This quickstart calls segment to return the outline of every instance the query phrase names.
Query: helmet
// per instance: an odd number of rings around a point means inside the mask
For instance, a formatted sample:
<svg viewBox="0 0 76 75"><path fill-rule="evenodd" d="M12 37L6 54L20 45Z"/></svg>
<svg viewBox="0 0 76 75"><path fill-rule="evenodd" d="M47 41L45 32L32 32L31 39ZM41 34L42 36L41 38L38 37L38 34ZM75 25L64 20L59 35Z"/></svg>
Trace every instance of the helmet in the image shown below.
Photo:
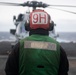
<svg viewBox="0 0 76 75"><path fill-rule="evenodd" d="M48 29L49 28L50 20L48 13L43 10L37 9L39 10L34 10L30 15L30 28L33 29L39 29L37 28Z"/></svg>
<svg viewBox="0 0 76 75"><path fill-rule="evenodd" d="M49 14L43 10L39 9L35 10L34 11L30 13L30 17L29 21L30 22L26 21L25 26L25 30L30 31L32 29L36 29L41 28L49 31L53 30L53 26L54 26L52 23L51 18Z"/></svg>

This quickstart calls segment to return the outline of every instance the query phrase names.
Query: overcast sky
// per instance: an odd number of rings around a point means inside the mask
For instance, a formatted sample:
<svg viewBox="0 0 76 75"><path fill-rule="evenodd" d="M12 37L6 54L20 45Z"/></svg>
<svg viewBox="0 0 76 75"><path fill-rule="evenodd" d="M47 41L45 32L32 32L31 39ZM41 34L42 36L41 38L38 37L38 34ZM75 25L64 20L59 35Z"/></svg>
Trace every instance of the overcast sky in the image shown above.
<svg viewBox="0 0 76 75"><path fill-rule="evenodd" d="M57 25L55 28L58 33L60 31L65 32L76 32L76 14L73 14L58 10L48 8L44 9L49 13L52 19ZM15 25L13 23L13 15L17 15L16 16L20 13L24 13L27 9L26 7L22 7L10 6L6 6L0 5L0 31L10 31L10 29L15 28ZM62 4L65 5L63 4L68 5L76 5L76 0L39 0L37 1L42 1L49 4ZM26 0L0 0L0 2L10 2L13 3L11 2L16 3L22 3L28 1ZM76 8L61 8L60 6L60 9L64 9L70 11L76 12Z"/></svg>

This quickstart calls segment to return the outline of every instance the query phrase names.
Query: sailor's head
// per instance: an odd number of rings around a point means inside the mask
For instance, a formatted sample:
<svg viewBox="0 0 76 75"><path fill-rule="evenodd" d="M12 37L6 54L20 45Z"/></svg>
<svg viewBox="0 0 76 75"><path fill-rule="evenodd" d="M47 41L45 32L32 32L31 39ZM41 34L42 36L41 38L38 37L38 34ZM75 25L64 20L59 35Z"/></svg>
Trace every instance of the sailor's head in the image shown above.
<svg viewBox="0 0 76 75"><path fill-rule="evenodd" d="M49 14L43 10L37 9L39 10L34 10L34 11L30 13L30 19L29 24L28 22L26 26L29 26L24 28L27 30L27 28L29 32L30 30L30 36L32 32L33 33L38 33L42 35L43 34L47 34L48 36L50 29L51 31L51 22L52 24L51 18Z"/></svg>

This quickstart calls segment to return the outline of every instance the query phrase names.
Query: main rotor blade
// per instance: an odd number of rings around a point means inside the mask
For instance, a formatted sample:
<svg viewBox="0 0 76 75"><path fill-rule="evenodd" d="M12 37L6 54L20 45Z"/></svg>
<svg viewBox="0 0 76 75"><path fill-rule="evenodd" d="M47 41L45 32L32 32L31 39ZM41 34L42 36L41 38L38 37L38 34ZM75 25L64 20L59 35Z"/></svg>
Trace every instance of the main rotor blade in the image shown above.
<svg viewBox="0 0 76 75"><path fill-rule="evenodd" d="M76 6L72 5L51 5L49 6L58 7L76 7Z"/></svg>
<svg viewBox="0 0 76 75"><path fill-rule="evenodd" d="M74 12L62 9L51 7L50 8L62 11L74 14L76 14L76 12Z"/></svg>
<svg viewBox="0 0 76 75"><path fill-rule="evenodd" d="M0 2L0 5L4 5L11 6L23 6L23 4L14 3L4 2Z"/></svg>

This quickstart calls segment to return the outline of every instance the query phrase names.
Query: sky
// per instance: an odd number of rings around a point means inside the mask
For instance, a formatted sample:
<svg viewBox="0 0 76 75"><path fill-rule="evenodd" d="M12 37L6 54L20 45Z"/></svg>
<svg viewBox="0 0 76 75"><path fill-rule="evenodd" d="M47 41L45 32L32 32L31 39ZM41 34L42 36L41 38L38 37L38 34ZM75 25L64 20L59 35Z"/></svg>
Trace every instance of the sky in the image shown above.
<svg viewBox="0 0 76 75"><path fill-rule="evenodd" d="M47 8L43 9L48 12L50 15L52 20L56 23L55 30L58 32L76 32L76 14L74 14L62 11L54 9ZM9 32L11 28L12 30L14 28L15 30L15 26L13 22L13 16L16 15L17 16L21 13L25 13L28 8L26 7L22 7L12 6L8 6L0 5L0 32L3 32L1 31L5 32L5 31ZM76 5L76 0L39 0L37 1L41 1L45 3L52 4L67 5ZM27 0L0 0L0 2L10 2L13 3L11 2L16 3L23 3L27 1ZM76 8L67 8L63 7L65 8L61 7L63 8L60 7L59 9L64 9L70 11L76 12ZM29 0L30 1L32 0Z"/></svg>

